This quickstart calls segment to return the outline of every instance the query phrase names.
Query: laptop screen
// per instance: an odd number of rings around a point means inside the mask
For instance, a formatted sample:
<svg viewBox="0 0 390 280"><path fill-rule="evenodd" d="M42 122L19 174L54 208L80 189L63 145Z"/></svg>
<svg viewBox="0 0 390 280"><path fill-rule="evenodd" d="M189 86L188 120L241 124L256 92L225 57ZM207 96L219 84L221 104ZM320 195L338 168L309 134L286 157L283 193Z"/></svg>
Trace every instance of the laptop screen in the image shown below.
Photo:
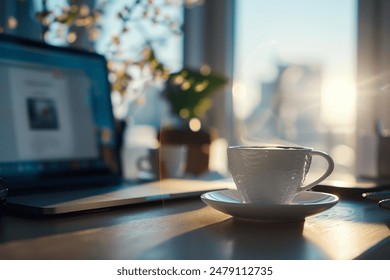
<svg viewBox="0 0 390 280"><path fill-rule="evenodd" d="M11 188L15 188L42 185L53 186L67 183L101 181L103 177L110 179L118 178L120 172L115 135L115 129L112 112L109 85L105 59L100 55L82 51L50 46L39 43L1 35L0 41L0 175Z"/></svg>

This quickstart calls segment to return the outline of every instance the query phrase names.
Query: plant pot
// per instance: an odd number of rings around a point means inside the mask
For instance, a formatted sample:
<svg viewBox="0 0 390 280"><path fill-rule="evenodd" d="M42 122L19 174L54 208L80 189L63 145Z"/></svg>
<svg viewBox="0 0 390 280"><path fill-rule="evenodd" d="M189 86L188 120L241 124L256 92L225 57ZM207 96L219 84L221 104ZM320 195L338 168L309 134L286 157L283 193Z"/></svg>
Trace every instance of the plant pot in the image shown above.
<svg viewBox="0 0 390 280"><path fill-rule="evenodd" d="M182 128L165 128L160 130L159 137L160 145L187 145L188 149L186 173L196 175L207 172L209 169L209 156L210 146L211 142L214 137L209 131L202 131L195 132L188 129Z"/></svg>

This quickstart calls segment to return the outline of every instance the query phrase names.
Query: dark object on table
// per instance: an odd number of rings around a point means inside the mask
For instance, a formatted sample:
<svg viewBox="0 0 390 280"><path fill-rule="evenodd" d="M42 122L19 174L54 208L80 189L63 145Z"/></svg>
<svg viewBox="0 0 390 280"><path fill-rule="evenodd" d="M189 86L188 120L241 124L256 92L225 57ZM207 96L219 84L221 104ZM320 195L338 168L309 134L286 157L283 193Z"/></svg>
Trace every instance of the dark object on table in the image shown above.
<svg viewBox="0 0 390 280"><path fill-rule="evenodd" d="M6 201L7 191L8 191L3 180L0 177L0 217L5 211Z"/></svg>

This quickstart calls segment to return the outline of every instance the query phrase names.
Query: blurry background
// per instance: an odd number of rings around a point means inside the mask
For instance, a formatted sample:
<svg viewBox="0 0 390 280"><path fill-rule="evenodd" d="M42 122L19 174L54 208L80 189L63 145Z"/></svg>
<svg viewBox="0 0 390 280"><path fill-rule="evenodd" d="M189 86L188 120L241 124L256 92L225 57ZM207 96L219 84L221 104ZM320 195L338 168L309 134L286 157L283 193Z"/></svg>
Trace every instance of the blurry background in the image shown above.
<svg viewBox="0 0 390 280"><path fill-rule="evenodd" d="M329 1L312 1L308 0L292 1L237 1L234 80L233 91L234 112L237 120L238 135L243 142L259 141L266 142L275 142L274 138L327 151L337 163L338 170L350 172L354 169L355 156L356 90L355 86L357 54L357 0Z"/></svg>
<svg viewBox="0 0 390 280"><path fill-rule="evenodd" d="M128 124L125 134L124 156L134 154L143 146L151 147L156 144L155 136L163 128L186 124L193 131L208 131L212 136L208 152L210 169L227 174L225 149L228 145L262 143L305 145L330 153L336 162L336 173L347 177L355 175L373 177L381 176L378 167L380 142L390 128L389 104L390 32L390 2L385 0L239 0L182 0L111 0L65 1L19 0L0 2L0 31L47 42L51 44L85 48L99 52L107 57L111 71L112 95L116 118ZM163 92L169 75L184 69L197 69L206 77L210 71L222 76L229 82L213 92L211 98L203 101L202 115L187 119L189 113L185 110L178 115L172 114L170 104ZM177 82L185 92L187 84L185 79Z"/></svg>

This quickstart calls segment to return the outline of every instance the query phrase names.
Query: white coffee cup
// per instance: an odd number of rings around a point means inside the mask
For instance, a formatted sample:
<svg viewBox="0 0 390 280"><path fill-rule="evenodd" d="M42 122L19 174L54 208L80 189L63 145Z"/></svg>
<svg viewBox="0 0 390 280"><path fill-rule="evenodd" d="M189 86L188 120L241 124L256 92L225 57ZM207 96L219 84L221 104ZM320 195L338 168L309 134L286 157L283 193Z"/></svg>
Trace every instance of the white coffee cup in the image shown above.
<svg viewBox="0 0 390 280"><path fill-rule="evenodd" d="M232 146L228 148L228 163L231 174L239 192L243 198L243 202L248 203L281 204L287 204L291 202L298 193L305 191L315 186L329 176L333 171L334 167L334 163L331 157L326 153L309 148L299 147L274 147L252 146ZM310 168L312 156L321 156L328 162L328 169L316 180L308 184L304 185L305 180Z"/></svg>

